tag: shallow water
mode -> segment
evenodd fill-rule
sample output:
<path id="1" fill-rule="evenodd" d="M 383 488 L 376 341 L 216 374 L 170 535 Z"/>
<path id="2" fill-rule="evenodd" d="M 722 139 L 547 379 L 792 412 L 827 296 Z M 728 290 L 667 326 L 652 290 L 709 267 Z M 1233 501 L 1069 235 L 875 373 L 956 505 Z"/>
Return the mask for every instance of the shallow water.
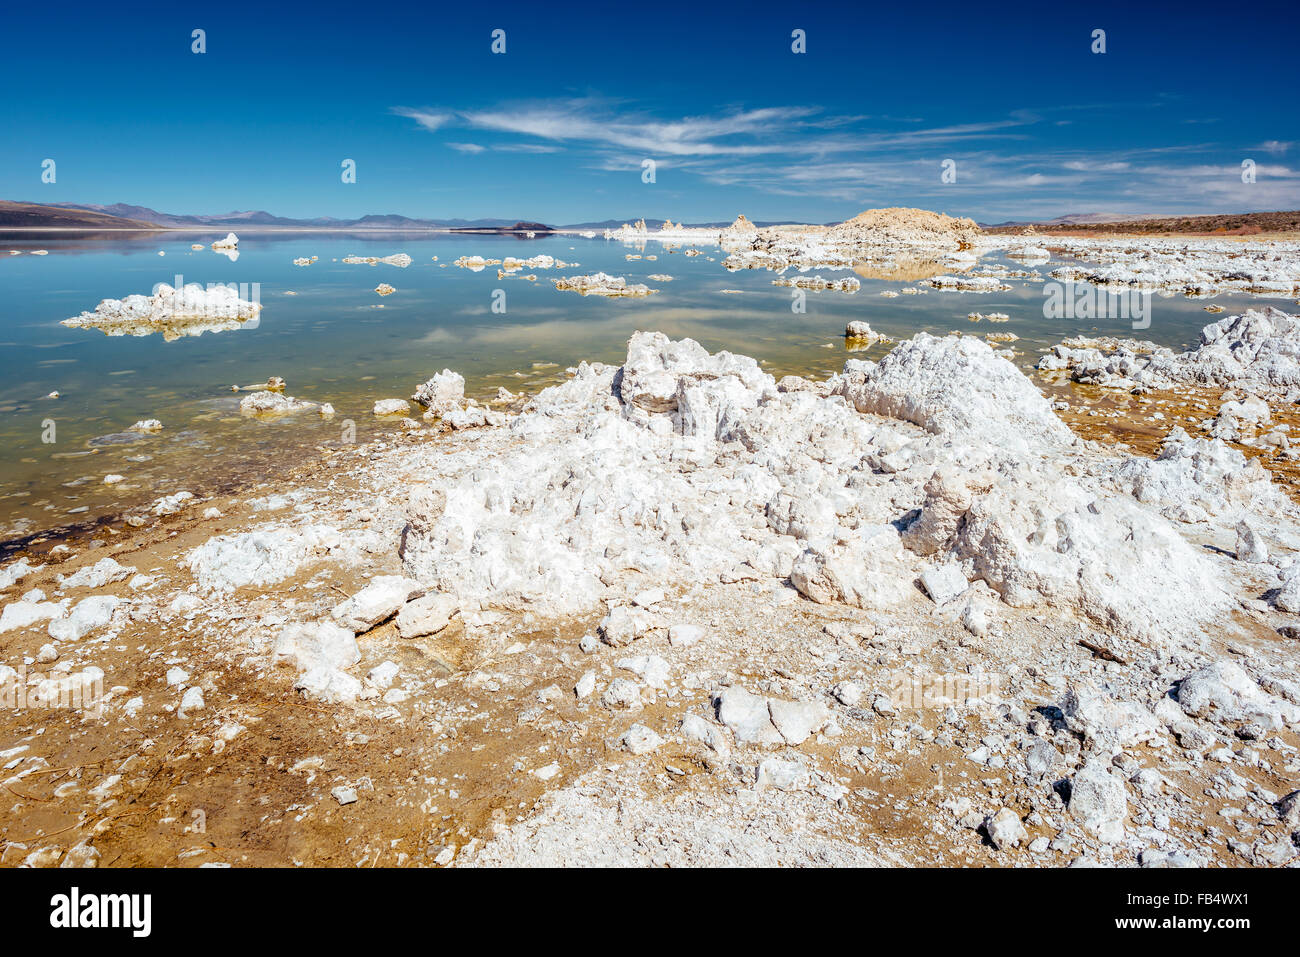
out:
<path id="1" fill-rule="evenodd" d="M 618 363 L 633 331 L 648 328 L 756 357 L 774 374 L 828 375 L 841 369 L 847 352 L 842 334 L 847 321 L 860 318 L 896 340 L 919 332 L 1016 333 L 1017 363 L 1030 368 L 1042 349 L 1074 334 L 1132 336 L 1178 347 L 1190 345 L 1211 317 L 1203 300 L 1153 296 L 1151 328 L 1134 331 L 1128 321 L 1044 319 L 1042 283 L 1010 279 L 1011 291 L 987 294 L 936 291 L 885 299 L 879 292 L 913 285 L 912 281 L 863 278 L 859 292 L 807 292 L 805 313 L 792 312 L 792 289 L 773 286 L 767 270 L 726 271 L 718 247 L 701 246 L 702 256 L 568 235 L 536 238 L 432 234 L 242 234 L 236 262 L 206 247 L 225 233 L 172 233 L 118 237 L 0 232 L 0 339 L 5 369 L 0 392 L 0 542 L 136 504 L 176 490 L 213 487 L 267 473 L 323 442 L 337 443 L 350 420 L 359 442 L 392 427 L 369 414 L 374 399 L 409 396 L 416 385 L 446 366 L 464 374 L 472 395 L 491 396 L 499 386 L 530 392 L 563 378 L 565 369 L 583 359 Z M 262 314 L 243 328 L 166 341 L 159 335 L 109 337 L 98 331 L 64 328 L 58 321 L 94 308 L 101 299 L 148 293 L 160 282 L 174 284 L 179 273 L 185 282 L 259 284 Z M 305 414 L 267 421 L 241 417 L 231 384 L 255 384 L 277 374 L 288 381 L 288 394 L 335 405 L 333 420 Z M 660 290 L 648 299 L 613 299 L 556 291 L 550 278 L 603 271 Z M 538 279 L 498 278 L 495 265 L 476 273 L 450 264 L 460 255 L 525 258 L 544 253 L 580 266 L 562 270 L 522 270 Z M 384 256 L 400 252 L 415 260 L 408 268 L 343 264 L 349 255 Z M 121 431 L 143 418 L 159 418 L 166 428 L 156 436 L 123 436 Z M 1229 313 L 1270 301 L 1220 296 Z M 1008 313 L 1006 323 L 968 322 L 972 311 Z M 984 260 L 1045 274 L 1052 266 L 1028 267 L 992 256 Z M 9 249 L 46 249 L 48 256 L 10 255 Z M 505 291 L 505 313 L 493 312 L 495 290 Z M 385 298 L 373 292 L 381 281 L 398 290 Z M 110 472 L 127 477 L 119 486 L 101 484 Z M 302 268 L 291 260 L 312 255 L 320 260 Z M 862 355 L 876 359 L 889 347 L 877 346 Z M 649 280 L 651 273 L 672 275 L 672 283 Z M 627 254 L 658 257 L 628 261 Z"/>

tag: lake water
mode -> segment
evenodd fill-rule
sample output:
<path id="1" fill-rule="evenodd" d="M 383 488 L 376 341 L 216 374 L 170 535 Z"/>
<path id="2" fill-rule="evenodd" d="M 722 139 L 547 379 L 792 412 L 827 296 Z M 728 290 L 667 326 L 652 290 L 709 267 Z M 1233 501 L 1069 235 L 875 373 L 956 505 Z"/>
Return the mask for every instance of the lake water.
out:
<path id="1" fill-rule="evenodd" d="M 416 385 L 446 366 L 465 375 L 469 394 L 489 398 L 499 386 L 531 392 L 563 378 L 565 369 L 583 359 L 619 363 L 633 331 L 651 329 L 757 357 L 772 374 L 828 375 L 841 369 L 847 353 L 843 332 L 847 320 L 861 319 L 896 340 L 919 332 L 1016 333 L 1017 362 L 1030 368 L 1042 348 L 1078 334 L 1136 336 L 1172 346 L 1189 346 L 1210 317 L 1201 301 L 1156 296 L 1150 329 L 1134 332 L 1126 320 L 1045 320 L 1043 284 L 1013 279 L 1008 292 L 981 294 L 936 291 L 885 299 L 879 292 L 916 285 L 914 279 L 863 279 L 859 292 L 807 292 L 805 313 L 792 312 L 792 289 L 774 286 L 769 270 L 724 270 L 718 247 L 700 246 L 703 256 L 575 236 L 514 237 L 432 234 L 251 233 L 241 236 L 236 262 L 207 247 L 222 233 L 170 233 L 122 238 L 0 232 L 0 339 L 5 371 L 0 391 L 0 544 L 138 504 L 177 490 L 214 488 L 269 473 L 319 444 L 339 442 L 345 421 L 354 422 L 358 442 L 393 428 L 369 414 L 374 399 L 409 396 Z M 108 299 L 147 293 L 180 274 L 185 282 L 258 284 L 263 311 L 246 327 L 165 341 L 160 335 L 109 337 L 98 331 L 65 328 L 58 323 Z M 333 420 L 306 413 L 267 421 L 241 416 L 231 385 L 263 382 L 272 375 L 287 379 L 289 395 L 335 405 Z M 611 299 L 555 290 L 551 277 L 602 271 L 661 290 L 646 299 Z M 544 253 L 578 266 L 562 270 L 522 270 L 538 279 L 498 278 L 495 265 L 477 273 L 451 264 L 460 255 L 525 258 Z M 343 264 L 345 256 L 383 256 L 401 252 L 413 257 L 410 267 Z M 122 431 L 145 417 L 160 419 L 166 428 L 159 434 L 124 437 Z M 1007 313 L 1011 321 L 995 325 L 967 321 L 970 311 Z M 1249 297 L 1215 299 L 1231 312 L 1255 303 Z M 373 289 L 383 281 L 397 289 L 382 299 Z M 102 484 L 110 472 L 126 476 L 121 485 Z M 293 266 L 295 257 L 319 257 L 311 266 Z M 876 359 L 889 348 L 878 345 L 864 355 Z M 648 279 L 651 274 L 671 275 L 671 283 Z"/>

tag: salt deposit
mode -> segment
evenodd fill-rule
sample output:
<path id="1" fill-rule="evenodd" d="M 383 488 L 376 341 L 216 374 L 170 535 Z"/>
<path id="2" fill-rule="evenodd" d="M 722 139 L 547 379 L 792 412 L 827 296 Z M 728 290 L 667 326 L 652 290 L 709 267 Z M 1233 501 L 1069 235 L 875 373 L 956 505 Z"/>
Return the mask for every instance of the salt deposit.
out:
<path id="1" fill-rule="evenodd" d="M 1211 387 L 1239 387 L 1274 396 L 1300 395 L 1300 318 L 1270 306 L 1227 317 L 1203 328 L 1198 346 L 1181 354 L 1145 341 L 1077 338 L 1058 345 L 1037 364 L 1045 372 L 1065 372 L 1076 381 L 1123 389 L 1167 389 L 1183 384 Z"/>
<path id="2" fill-rule="evenodd" d="M 657 292 L 642 284 L 629 284 L 625 277 L 614 277 L 601 272 L 586 276 L 574 276 L 552 280 L 557 290 L 577 291 L 582 295 L 598 295 L 612 298 L 629 297 L 644 297 Z"/>
<path id="3" fill-rule="evenodd" d="M 352 256 L 346 257 L 341 261 L 346 264 L 365 264 L 372 265 L 385 264 L 405 268 L 411 264 L 413 260 L 410 256 L 404 253 L 399 253 L 384 257 L 368 257 Z"/>
<path id="4" fill-rule="evenodd" d="M 94 310 L 63 321 L 63 325 L 73 328 L 97 329 L 110 336 L 161 334 L 169 341 L 183 335 L 199 335 L 206 331 L 236 329 L 258 316 L 262 308 L 260 303 L 242 299 L 237 288 L 220 284 L 206 287 L 196 283 L 177 289 L 160 283 L 154 295 L 132 295 L 123 300 L 105 299 Z"/>

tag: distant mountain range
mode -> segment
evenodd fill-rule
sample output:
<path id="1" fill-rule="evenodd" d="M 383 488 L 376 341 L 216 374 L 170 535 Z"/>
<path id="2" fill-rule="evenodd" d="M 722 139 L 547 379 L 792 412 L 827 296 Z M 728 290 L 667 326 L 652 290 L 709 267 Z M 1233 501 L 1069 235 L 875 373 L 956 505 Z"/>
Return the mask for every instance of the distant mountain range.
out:
<path id="1" fill-rule="evenodd" d="M 470 232 L 543 233 L 559 230 L 600 231 L 636 222 L 639 217 L 577 223 L 555 226 L 519 219 L 419 219 L 396 214 L 370 214 L 354 220 L 323 217 L 300 219 L 281 217 L 261 210 L 239 211 L 216 215 L 171 214 L 140 206 L 120 203 L 109 205 L 66 203 L 36 203 L 0 200 L 0 228 L 35 228 L 81 230 L 207 230 L 211 229 L 324 230 L 453 230 Z M 1012 221 L 994 224 L 980 223 L 981 228 L 994 232 L 1009 232 L 1029 227 L 1050 232 L 1083 231 L 1185 232 L 1294 231 L 1300 226 L 1295 212 L 1202 215 L 1189 217 L 1097 212 L 1069 214 L 1052 220 Z M 731 220 L 683 224 L 700 228 L 726 228 Z M 658 230 L 665 221 L 661 219 L 645 219 L 648 230 Z M 794 221 L 754 221 L 760 227 L 788 224 Z"/>
<path id="2" fill-rule="evenodd" d="M 451 229 L 508 230 L 519 226 L 537 231 L 550 230 L 550 226 L 513 219 L 420 219 L 394 214 L 372 214 L 356 219 L 325 217 L 298 219 L 278 216 L 261 210 L 239 211 L 216 215 L 197 215 L 165 213 L 146 207 L 121 203 L 112 204 L 46 203 L 0 201 L 0 227 L 91 228 L 146 229 L 230 228 L 249 227 L 287 229 Z"/>
<path id="3" fill-rule="evenodd" d="M 0 227 L 128 229 L 193 229 L 253 227 L 271 229 L 335 229 L 339 230 L 378 229 L 506 231 L 596 230 L 613 229 L 635 221 L 640 217 L 568 224 L 556 227 L 520 219 L 423 219 L 394 214 L 370 214 L 354 220 L 325 217 L 302 219 L 283 217 L 261 210 L 239 211 L 216 215 L 172 214 L 132 204 L 32 203 L 0 200 Z M 725 228 L 731 220 L 688 224 L 700 228 Z M 648 228 L 657 229 L 665 222 L 661 219 L 646 219 Z M 779 223 L 758 221 L 756 225 L 767 226 Z"/>
<path id="4" fill-rule="evenodd" d="M 0 200 L 0 227 L 19 228 L 117 229 L 144 229 L 157 228 L 154 224 L 140 220 L 128 219 L 90 210 Z"/>
<path id="5" fill-rule="evenodd" d="M 1020 226 L 1065 226 L 1103 224 L 1150 220 L 1158 218 L 1175 218 L 1167 216 L 1159 217 L 1152 214 L 1126 214 L 1099 212 L 1095 213 L 1069 214 L 1050 220 L 1040 220 L 1010 221 L 994 224 L 978 224 L 983 228 L 998 228 Z"/>
<path id="6" fill-rule="evenodd" d="M 1264 234 L 1292 237 L 1300 231 L 1300 211 L 1270 211 L 1246 213 L 1180 216 L 1097 218 L 1105 214 L 1064 217 L 1050 222 L 1002 224 L 982 227 L 989 233 L 1022 233 L 1031 226 L 1036 234 L 1097 234 L 1226 235 L 1249 236 Z"/>

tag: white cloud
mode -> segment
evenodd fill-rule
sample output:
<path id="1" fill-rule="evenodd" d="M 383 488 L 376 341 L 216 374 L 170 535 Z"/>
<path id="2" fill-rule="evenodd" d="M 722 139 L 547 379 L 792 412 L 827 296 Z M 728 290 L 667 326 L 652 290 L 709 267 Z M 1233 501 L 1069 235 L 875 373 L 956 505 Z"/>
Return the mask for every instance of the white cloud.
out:
<path id="1" fill-rule="evenodd" d="M 424 129 L 430 131 L 436 131 L 454 119 L 454 114 L 445 111 L 423 110 L 401 107 L 392 107 L 391 113 L 413 119 Z"/>
<path id="2" fill-rule="evenodd" d="M 489 109 L 457 111 L 395 107 L 392 112 L 415 120 L 424 130 L 436 131 L 452 123 L 472 129 L 529 138 L 530 142 L 505 143 L 487 148 L 525 152 L 554 151 L 561 144 L 584 145 L 593 149 L 634 151 L 644 156 L 696 157 L 755 156 L 787 154 L 820 155 L 870 149 L 916 147 L 1010 134 L 1010 130 L 1039 122 L 1034 115 L 1022 111 L 1007 119 L 893 132 L 851 131 L 866 121 L 867 117 L 826 115 L 816 107 L 796 106 L 738 109 L 713 114 L 664 119 L 641 112 L 620 111 L 615 103 L 594 97 L 510 103 Z"/>
<path id="3" fill-rule="evenodd" d="M 655 158 L 661 175 L 674 174 L 684 186 L 689 176 L 717 187 L 763 195 L 829 200 L 848 206 L 925 204 L 1022 216 L 1030 209 L 1061 212 L 1099 210 L 1142 213 L 1287 208 L 1300 206 L 1300 174 L 1280 164 L 1259 164 L 1254 192 L 1246 191 L 1237 165 L 1224 165 L 1222 142 L 1063 150 L 1045 144 L 1062 116 L 1150 108 L 1152 104 L 1088 104 L 1009 112 L 1002 117 L 929 126 L 857 115 L 834 115 L 810 106 L 734 107 L 697 115 L 665 117 L 620 102 L 591 97 L 527 100 L 470 110 L 393 108 L 392 113 L 412 119 L 421 129 L 436 132 L 452 127 L 476 131 L 475 142 L 447 142 L 459 152 L 545 153 L 571 151 L 575 168 L 621 173 L 638 172 L 645 158 Z M 1295 143 L 1268 139 L 1252 148 L 1257 160 L 1287 152 Z M 957 162 L 957 183 L 941 182 L 941 162 L 951 158 Z M 1013 150 L 991 151 L 990 143 L 1016 144 Z"/>
<path id="4" fill-rule="evenodd" d="M 1072 160 L 1062 163 L 1064 168 L 1075 171 L 1090 172 L 1115 172 L 1130 169 L 1130 164 L 1125 161 L 1104 161 L 1082 160 Z"/>

